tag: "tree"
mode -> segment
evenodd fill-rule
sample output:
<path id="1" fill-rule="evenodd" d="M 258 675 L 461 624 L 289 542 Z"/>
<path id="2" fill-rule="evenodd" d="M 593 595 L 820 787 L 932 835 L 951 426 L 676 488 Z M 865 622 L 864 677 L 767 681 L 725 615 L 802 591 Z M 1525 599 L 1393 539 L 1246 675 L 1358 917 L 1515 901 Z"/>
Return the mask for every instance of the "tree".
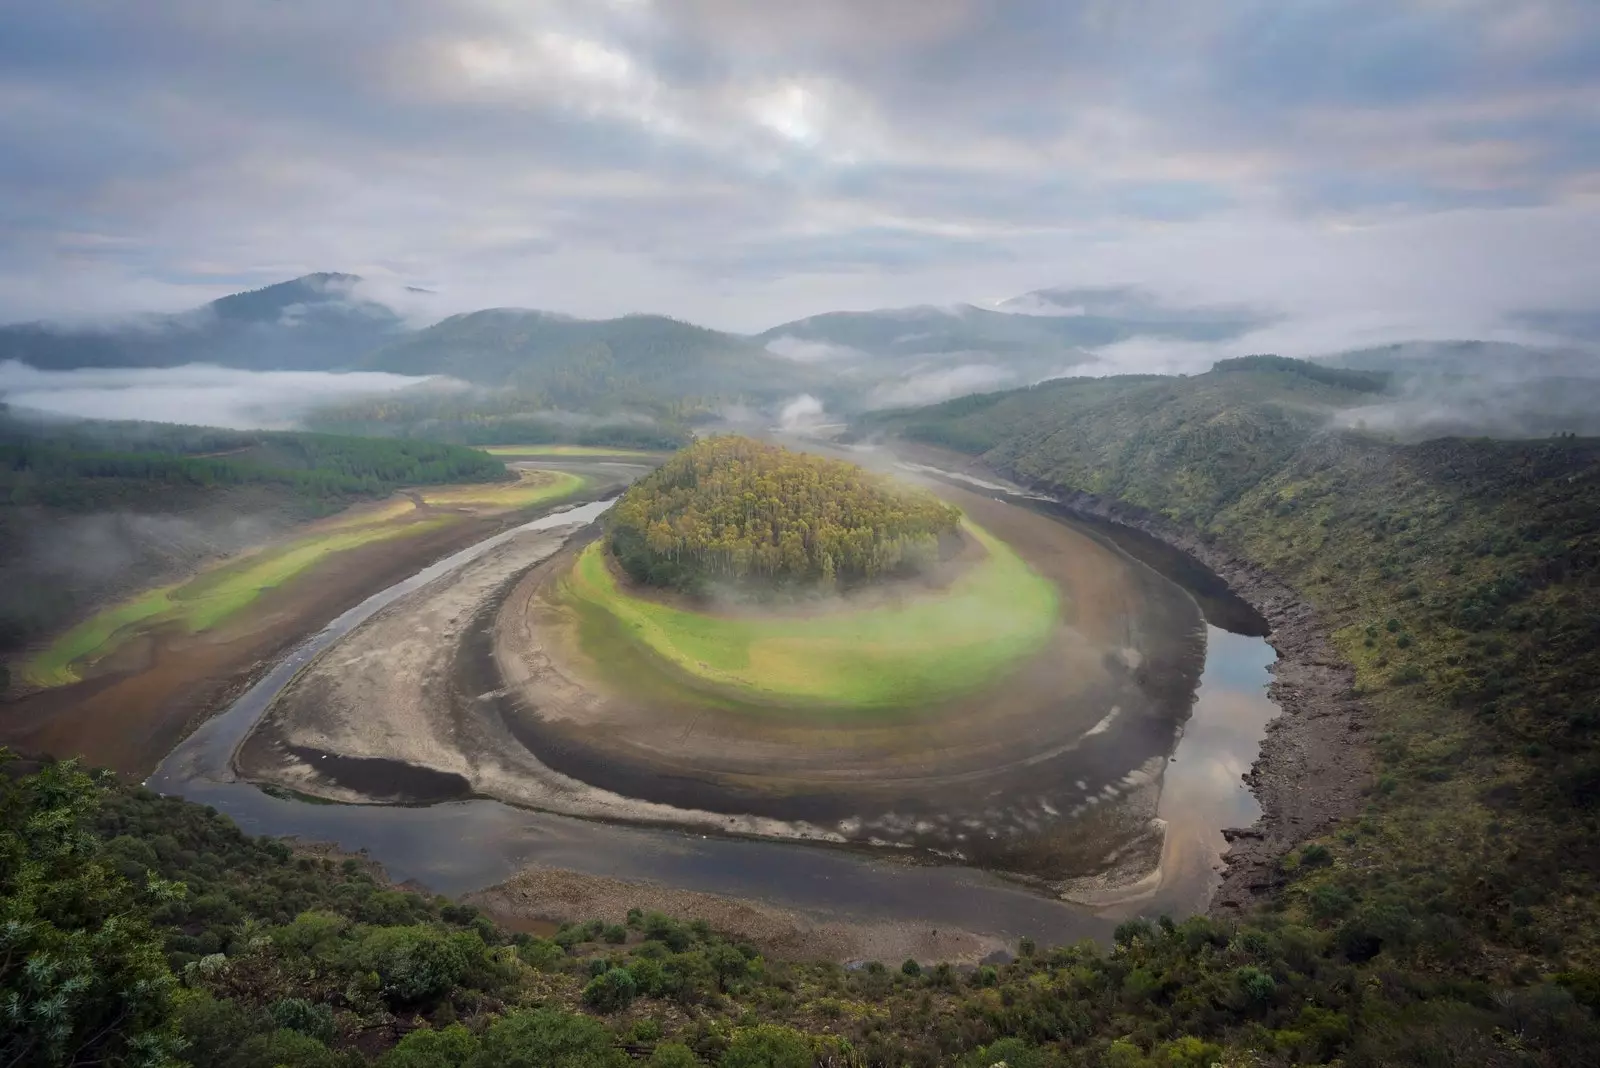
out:
<path id="1" fill-rule="evenodd" d="M 625 1053 L 613 1046 L 611 1037 L 604 1027 L 592 1019 L 555 1010 L 545 1009 L 531 1012 L 514 1012 L 500 1018 L 484 1033 L 477 1056 L 468 1063 L 469 1068 L 624 1068 L 630 1062 Z"/>
<path id="2" fill-rule="evenodd" d="M 103 855 L 102 841 L 90 830 L 100 793 L 94 780 L 71 762 L 48 764 L 20 777 L 8 751 L 0 749 L 0 1064 L 15 1066 L 113 1063 L 138 1066 L 173 1065 L 179 1047 L 172 996 L 174 981 L 151 921 L 154 908 L 181 895 L 182 886 L 151 878 L 142 890 L 121 875 Z"/>

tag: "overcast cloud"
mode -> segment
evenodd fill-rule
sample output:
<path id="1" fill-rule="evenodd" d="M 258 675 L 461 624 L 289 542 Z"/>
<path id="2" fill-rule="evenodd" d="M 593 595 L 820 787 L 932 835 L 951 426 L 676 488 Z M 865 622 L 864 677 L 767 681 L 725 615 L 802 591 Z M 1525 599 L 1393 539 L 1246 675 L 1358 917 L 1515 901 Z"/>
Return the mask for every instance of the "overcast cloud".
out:
<path id="1" fill-rule="evenodd" d="M 129 4 L 0 0 L 0 320 L 178 308 L 317 269 L 357 272 L 384 286 L 423 285 L 437 313 L 502 303 L 591 315 L 656 310 L 726 328 L 754 330 L 823 310 L 1005 298 L 1040 286 L 1142 283 L 1175 300 L 1248 302 L 1365 337 L 1494 335 L 1514 312 L 1593 310 L 1600 287 L 1600 5 L 1590 0 L 1016 0 L 817 0 L 783 5 L 740 0 L 149 0 Z"/>

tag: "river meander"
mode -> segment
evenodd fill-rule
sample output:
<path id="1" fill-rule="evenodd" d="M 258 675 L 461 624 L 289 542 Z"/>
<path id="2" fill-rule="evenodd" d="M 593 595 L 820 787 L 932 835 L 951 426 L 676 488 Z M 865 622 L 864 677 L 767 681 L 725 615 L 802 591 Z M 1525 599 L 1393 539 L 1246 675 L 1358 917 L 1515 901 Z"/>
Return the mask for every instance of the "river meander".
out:
<path id="1" fill-rule="evenodd" d="M 1157 814 L 1167 825 L 1159 875 L 1141 886 L 1079 895 L 1087 904 L 1061 901 L 975 867 L 811 844 L 756 840 L 574 818 L 478 799 L 419 806 L 333 804 L 271 795 L 235 776 L 231 760 L 240 743 L 282 690 L 313 658 L 388 605 L 515 536 L 595 519 L 606 505 L 599 502 L 546 517 L 481 543 L 367 599 L 314 635 L 176 749 L 147 782 L 152 789 L 216 807 L 252 834 L 294 836 L 366 853 L 398 880 L 411 880 L 441 894 L 458 895 L 484 888 L 533 865 L 762 901 L 827 918 L 946 926 L 1014 938 L 1025 934 L 1047 943 L 1106 935 L 1117 920 L 1133 912 L 1186 914 L 1204 907 L 1214 885 L 1223 827 L 1249 824 L 1258 812 L 1240 777 L 1254 759 L 1265 724 L 1277 710 L 1265 696 L 1273 655 L 1257 616 L 1185 557 L 1168 557 L 1130 542 L 1117 546 L 1192 594 L 1205 618 L 1205 657 L 1191 711 L 1169 753 Z M 1121 533 L 1053 515 L 1084 533 L 1115 544 Z M 1049 507 L 990 490 L 1016 507 Z"/>

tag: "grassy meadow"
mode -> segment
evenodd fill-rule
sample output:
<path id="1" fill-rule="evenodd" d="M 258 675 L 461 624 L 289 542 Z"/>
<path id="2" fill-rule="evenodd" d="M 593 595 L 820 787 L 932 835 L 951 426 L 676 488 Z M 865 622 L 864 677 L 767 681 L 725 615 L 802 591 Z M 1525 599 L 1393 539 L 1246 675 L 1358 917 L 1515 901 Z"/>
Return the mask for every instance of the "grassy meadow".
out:
<path id="1" fill-rule="evenodd" d="M 421 500 L 434 507 L 459 507 L 515 510 L 555 501 L 578 492 L 590 482 L 584 476 L 562 471 L 523 471 L 518 482 L 431 488 L 420 491 Z"/>
<path id="2" fill-rule="evenodd" d="M 1002 542 L 969 523 L 966 528 L 983 544 L 988 554 L 943 591 L 908 598 L 904 603 L 791 615 L 736 617 L 704 614 L 633 596 L 622 588 L 607 563 L 602 543 L 591 544 L 579 557 L 561 590 L 579 616 L 581 641 L 592 656 L 605 633 L 608 673 L 617 676 L 617 635 L 634 655 L 663 661 L 679 675 L 723 694 L 759 704 L 783 703 L 880 716 L 981 687 L 1044 644 L 1059 618 L 1059 592 Z"/>

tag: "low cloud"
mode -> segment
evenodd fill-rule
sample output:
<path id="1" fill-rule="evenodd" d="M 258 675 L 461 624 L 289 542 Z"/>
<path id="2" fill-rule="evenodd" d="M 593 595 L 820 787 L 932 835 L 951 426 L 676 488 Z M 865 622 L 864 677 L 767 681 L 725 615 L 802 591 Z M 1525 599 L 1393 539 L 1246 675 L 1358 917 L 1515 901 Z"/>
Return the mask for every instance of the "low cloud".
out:
<path id="1" fill-rule="evenodd" d="M 815 428 L 825 422 L 825 409 L 821 400 L 809 394 L 801 394 L 786 403 L 779 412 L 779 426 L 786 431 L 802 431 Z"/>
<path id="2" fill-rule="evenodd" d="M 966 394 L 987 391 L 1020 385 L 1015 372 L 1005 367 L 990 363 L 970 363 L 941 369 L 909 374 L 906 378 L 876 387 L 870 395 L 868 405 L 873 408 L 908 407 L 934 403 Z"/>
<path id="3" fill-rule="evenodd" d="M 280 429 L 293 427 L 313 408 L 396 391 L 433 381 L 428 378 L 373 372 L 332 373 L 318 372 L 257 372 L 201 365 L 154 369 L 88 369 L 44 372 L 14 361 L 0 362 L 0 400 L 14 407 L 70 417 L 178 423 L 244 429 Z"/>
<path id="4" fill-rule="evenodd" d="M 800 363 L 833 363 L 862 361 L 871 358 L 865 353 L 849 346 L 804 339 L 784 335 L 767 341 L 765 349 L 775 355 Z"/>

